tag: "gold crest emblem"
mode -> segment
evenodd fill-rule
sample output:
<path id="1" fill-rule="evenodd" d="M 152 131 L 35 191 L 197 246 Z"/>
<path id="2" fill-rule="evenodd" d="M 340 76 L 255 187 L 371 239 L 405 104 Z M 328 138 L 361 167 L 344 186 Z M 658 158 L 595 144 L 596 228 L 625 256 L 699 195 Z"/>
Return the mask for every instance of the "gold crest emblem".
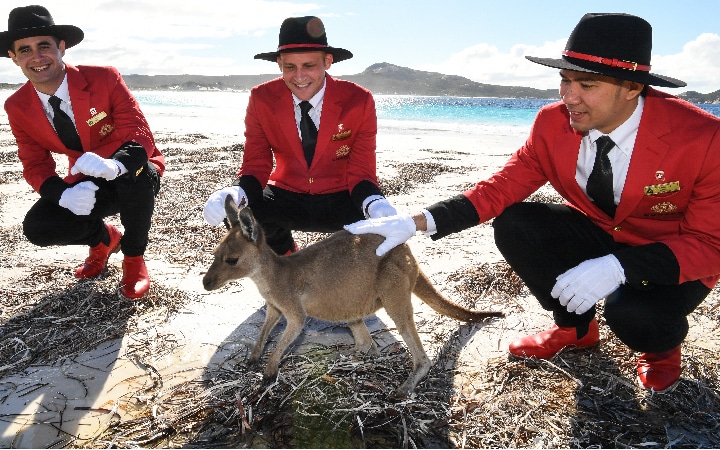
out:
<path id="1" fill-rule="evenodd" d="M 661 202 L 651 207 L 652 211 L 657 214 L 666 214 L 675 212 L 678 208 L 677 206 L 669 202 Z"/>
<path id="2" fill-rule="evenodd" d="M 111 124 L 106 124 L 102 126 L 99 132 L 101 136 L 105 137 L 111 133 L 113 132 L 114 128 Z"/>
<path id="3" fill-rule="evenodd" d="M 337 158 L 341 158 L 349 155 L 351 148 L 346 145 L 342 145 L 336 152 L 336 156 Z"/>

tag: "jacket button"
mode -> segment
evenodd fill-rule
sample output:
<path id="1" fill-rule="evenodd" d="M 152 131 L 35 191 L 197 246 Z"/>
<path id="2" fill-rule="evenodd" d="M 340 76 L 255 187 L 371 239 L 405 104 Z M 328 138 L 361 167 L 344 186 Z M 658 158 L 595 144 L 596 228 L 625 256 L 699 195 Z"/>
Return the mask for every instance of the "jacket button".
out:
<path id="1" fill-rule="evenodd" d="M 648 286 L 650 284 L 648 280 L 642 280 L 641 283 L 642 286 Z"/>
<path id="2" fill-rule="evenodd" d="M 308 181 L 309 183 L 313 183 L 314 181 L 314 179 L 313 178 L 309 178 Z"/>
<path id="3" fill-rule="evenodd" d="M 616 232 L 622 231 L 622 226 L 618 225 L 613 228 Z"/>

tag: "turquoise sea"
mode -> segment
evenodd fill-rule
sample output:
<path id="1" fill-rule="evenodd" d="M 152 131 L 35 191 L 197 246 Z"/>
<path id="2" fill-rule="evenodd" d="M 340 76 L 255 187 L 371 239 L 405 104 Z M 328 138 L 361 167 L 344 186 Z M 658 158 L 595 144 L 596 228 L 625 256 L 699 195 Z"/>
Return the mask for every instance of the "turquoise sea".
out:
<path id="1" fill-rule="evenodd" d="M 526 133 L 539 109 L 554 100 L 454 97 L 390 95 L 375 95 L 379 128 L 428 130 L 449 131 L 457 130 L 469 133 L 500 132 L 504 134 Z M 182 129 L 193 128 L 222 133 L 233 134 L 242 130 L 242 123 L 249 93 L 208 91 L 192 92 L 168 91 L 140 91 L 134 93 L 146 114 L 164 126 L 181 126 Z M 720 105 L 697 105 L 716 115 L 720 117 Z M 168 118 L 170 123 L 164 124 Z"/>
<path id="2" fill-rule="evenodd" d="M 450 97 L 391 95 L 375 95 L 379 126 L 395 132 L 409 133 L 413 130 L 457 132 L 465 134 L 485 133 L 516 134 L 526 134 L 539 108 L 554 100 Z M 154 130 L 181 133 L 214 133 L 241 137 L 244 131 L 243 122 L 249 94 L 240 92 L 202 91 L 136 91 L 135 95 Z M 720 105 L 697 105 L 714 114 L 720 117 Z M 1 90 L 0 97 L 1 102 L 13 91 Z"/>

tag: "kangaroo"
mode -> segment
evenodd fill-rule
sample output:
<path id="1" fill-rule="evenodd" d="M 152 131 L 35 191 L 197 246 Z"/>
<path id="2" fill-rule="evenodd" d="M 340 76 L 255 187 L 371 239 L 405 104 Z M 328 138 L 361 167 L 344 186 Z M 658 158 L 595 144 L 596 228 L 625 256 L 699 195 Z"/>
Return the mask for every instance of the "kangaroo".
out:
<path id="1" fill-rule="evenodd" d="M 274 351 L 269 357 L 264 372 L 264 380 L 274 379 L 277 375 L 282 355 L 301 333 L 308 316 L 332 322 L 347 322 L 355 341 L 354 351 L 377 354 L 377 347 L 363 319 L 383 307 L 394 322 L 413 358 L 413 370 L 408 379 L 393 393 L 395 398 L 406 398 L 429 371 L 431 366 L 415 327 L 411 297 L 412 292 L 439 313 L 465 322 L 478 322 L 487 318 L 505 316 L 502 312 L 470 310 L 452 302 L 437 290 L 423 272 L 406 244 L 401 245 L 379 258 L 374 251 L 384 238 L 373 234 L 354 235 L 344 230 L 335 233 L 323 240 L 288 256 L 279 256 L 266 244 L 262 229 L 249 208 L 236 205 L 229 195 L 224 204 L 230 228 L 213 252 L 214 260 L 203 278 L 204 288 L 209 291 L 219 288 L 231 280 L 247 277 L 254 282 L 267 304 L 267 313 L 256 342 L 248 358 L 248 363 L 252 365 L 259 361 L 269 334 L 282 316 L 286 318 L 287 325 Z"/>

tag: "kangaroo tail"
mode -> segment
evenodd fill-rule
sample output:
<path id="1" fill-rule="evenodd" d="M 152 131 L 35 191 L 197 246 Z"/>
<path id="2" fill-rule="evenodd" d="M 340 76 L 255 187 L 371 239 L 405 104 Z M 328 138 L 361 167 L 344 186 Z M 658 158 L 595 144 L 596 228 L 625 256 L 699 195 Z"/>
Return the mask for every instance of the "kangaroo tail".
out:
<path id="1" fill-rule="evenodd" d="M 422 270 L 419 270 L 416 282 L 412 292 L 437 312 L 444 315 L 461 321 L 470 322 L 479 322 L 487 318 L 494 317 L 504 317 L 504 313 L 492 311 L 483 311 L 471 310 L 455 303 L 446 297 L 436 289 L 429 279 Z"/>

